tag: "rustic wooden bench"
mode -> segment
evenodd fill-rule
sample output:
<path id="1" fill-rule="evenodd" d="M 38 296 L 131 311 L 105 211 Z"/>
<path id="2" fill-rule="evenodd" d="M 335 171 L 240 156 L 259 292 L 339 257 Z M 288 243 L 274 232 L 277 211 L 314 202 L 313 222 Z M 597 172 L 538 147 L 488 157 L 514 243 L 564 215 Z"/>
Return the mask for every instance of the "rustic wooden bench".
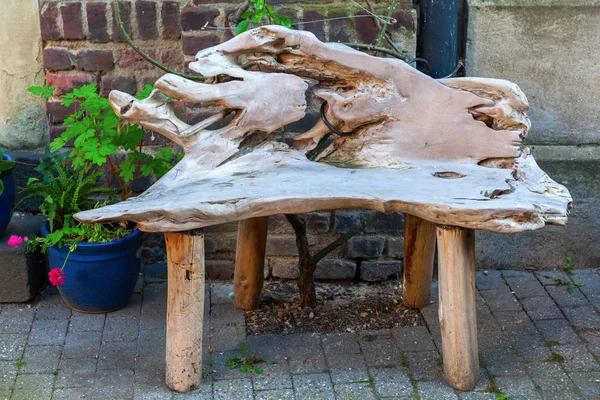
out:
<path id="1" fill-rule="evenodd" d="M 436 239 L 439 250 L 439 307 L 445 379 L 454 389 L 472 390 L 479 376 L 476 312 L 474 230 L 514 233 L 565 223 L 572 199 L 566 189 L 548 177 L 521 143 L 529 128 L 527 99 L 516 85 L 503 80 L 475 78 L 433 80 L 399 60 L 375 57 L 338 44 L 323 44 L 310 33 L 271 26 L 251 30 L 217 46 L 199 52 L 189 68 L 211 79 L 202 84 L 169 73 L 161 78 L 149 100 L 139 101 L 124 93 L 113 91 L 109 96 L 114 109 L 123 120 L 138 123 L 165 136 L 184 149 L 186 157 L 142 195 L 117 204 L 76 214 L 77 219 L 84 222 L 135 221 L 143 231 L 165 232 L 168 260 L 167 356 L 166 382 L 174 391 L 185 392 L 201 383 L 202 324 L 204 303 L 204 250 L 203 227 L 240 220 L 235 275 L 236 304 L 243 309 L 256 307 L 261 293 L 268 215 L 345 208 L 364 208 L 387 212 L 406 212 L 405 237 L 404 303 L 417 309 L 428 303 Z M 296 137 L 293 147 L 274 141 L 270 133 L 302 118 L 306 112 L 308 91 L 324 101 L 323 117 L 311 130 Z M 167 94 L 186 102 L 221 106 L 223 111 L 191 127 L 176 117 Z M 232 122 L 214 131 L 206 129 L 230 112 L 235 112 Z M 249 62 L 262 68 L 241 68 Z"/>

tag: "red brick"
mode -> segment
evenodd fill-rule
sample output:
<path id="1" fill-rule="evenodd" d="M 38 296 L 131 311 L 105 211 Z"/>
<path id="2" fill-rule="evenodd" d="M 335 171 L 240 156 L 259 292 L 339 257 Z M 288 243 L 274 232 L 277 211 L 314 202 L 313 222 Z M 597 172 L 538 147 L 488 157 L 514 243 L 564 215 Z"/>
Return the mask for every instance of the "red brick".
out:
<path id="1" fill-rule="evenodd" d="M 46 76 L 46 85 L 50 86 L 54 86 L 56 89 L 54 93 L 55 97 L 61 95 L 65 93 L 71 92 L 73 88 L 78 88 L 84 85 L 96 82 L 96 76 L 93 74 L 88 74 L 84 73 L 64 75 L 65 74 L 61 74 L 47 73 Z"/>
<path id="2" fill-rule="evenodd" d="M 72 56 L 69 51 L 65 48 L 52 47 L 48 47 L 43 50 L 43 65 L 45 69 L 52 70 L 67 70 L 72 69 L 74 65 L 73 61 Z"/>
<path id="3" fill-rule="evenodd" d="M 357 38 L 359 42 L 367 44 L 376 44 L 377 36 L 379 31 L 372 17 L 365 17 L 365 15 L 369 15 L 366 12 L 362 11 L 356 14 L 362 17 L 356 18 L 356 28 Z"/>
<path id="4" fill-rule="evenodd" d="M 325 34 L 323 16 L 319 12 L 315 11 L 304 11 L 303 16 L 303 21 L 319 21 L 317 22 L 304 23 L 304 30 L 312 32 L 316 37 L 322 41 L 325 41 Z"/>
<path id="5" fill-rule="evenodd" d="M 181 35 L 181 28 L 179 7 L 179 3 L 175 1 L 164 1 L 162 7 L 162 12 L 163 30 L 162 35 L 163 39 L 179 39 Z"/>
<path id="6" fill-rule="evenodd" d="M 75 103 L 68 107 L 62 105 L 60 101 L 48 101 L 46 104 L 46 108 L 48 119 L 51 124 L 59 124 L 63 122 L 66 118 L 74 113 L 78 109 L 78 105 Z"/>
<path id="7" fill-rule="evenodd" d="M 107 96 L 111 90 L 118 90 L 127 93 L 131 94 L 135 94 L 137 90 L 137 85 L 135 76 L 103 76 L 101 79 L 100 92 L 103 96 Z"/>
<path id="8" fill-rule="evenodd" d="M 220 40 L 218 36 L 213 34 L 198 36 L 188 36 L 184 35 L 182 38 L 182 45 L 184 54 L 189 55 L 194 55 L 200 50 L 208 48 L 219 44 Z"/>
<path id="9" fill-rule="evenodd" d="M 51 2 L 42 7 L 42 11 L 40 17 L 40 24 L 42 36 L 42 39 L 49 40 L 59 40 L 62 38 L 60 32 L 58 24 L 58 12 L 57 3 Z"/>
<path id="10" fill-rule="evenodd" d="M 106 12 L 107 8 L 105 3 L 98 3 L 86 3 L 86 8 L 88 25 L 89 37 L 92 41 L 96 42 L 105 43 L 111 41 L 107 31 L 107 21 Z"/>
<path id="11" fill-rule="evenodd" d="M 181 25 L 184 31 L 196 31 L 200 30 L 207 24 L 214 26 L 214 19 L 219 16 L 219 10 L 210 8 L 186 7 L 181 11 Z"/>
<path id="12" fill-rule="evenodd" d="M 165 65 L 171 68 L 176 69 L 181 69 L 183 65 L 184 61 L 184 57 L 181 51 L 171 50 L 163 50 L 161 53 L 161 62 Z"/>
<path id="13" fill-rule="evenodd" d="M 145 40 L 154 39 L 158 37 L 157 26 L 156 4 L 154 1 L 138 0 L 135 4 L 140 39 Z"/>
<path id="14" fill-rule="evenodd" d="M 400 10 L 393 13 L 393 18 L 397 20 L 392 26 L 393 29 L 398 29 L 401 27 L 407 28 L 406 29 L 414 32 L 415 28 L 414 21 L 412 13 L 410 10 Z"/>
<path id="15" fill-rule="evenodd" d="M 155 68 L 133 49 L 127 49 L 122 51 L 121 56 L 118 63 L 119 67 L 134 70 L 142 70 Z M 153 50 L 145 50 L 146 53 L 152 58 L 156 59 L 156 52 Z"/>
<path id="16" fill-rule="evenodd" d="M 143 78 L 142 79 L 142 84 L 145 88 L 145 85 L 149 85 L 154 86 L 155 82 L 161 77 L 159 76 L 147 76 Z"/>
<path id="17" fill-rule="evenodd" d="M 61 12 L 63 27 L 64 38 L 72 40 L 80 40 L 85 38 L 82 25 L 81 7 L 81 3 L 69 3 L 61 6 Z"/>
<path id="18" fill-rule="evenodd" d="M 120 13 L 123 26 L 126 32 L 130 37 L 132 36 L 131 17 L 131 2 L 119 1 L 119 7 Z M 118 26 L 116 18 L 113 18 L 113 28 L 111 37 L 113 41 L 123 42 L 126 41 L 121 32 Z M 114 17 L 114 2 L 111 5 L 111 11 Z"/>
<path id="19" fill-rule="evenodd" d="M 114 63 L 113 52 L 110 50 L 91 50 L 88 49 L 79 51 L 77 58 L 77 68 L 86 71 L 105 71 L 110 70 L 114 68 Z"/>
<path id="20" fill-rule="evenodd" d="M 67 128 L 58 125 L 54 125 L 50 127 L 50 133 L 49 140 L 52 141 L 61 135 L 66 129 Z"/>
<path id="21" fill-rule="evenodd" d="M 223 3 L 223 1 L 221 0 L 194 0 L 194 4 L 198 5 L 199 4 L 212 4 Z M 268 2 L 271 3 L 273 2 Z"/>
<path id="22" fill-rule="evenodd" d="M 339 19 L 335 20 L 331 20 L 329 23 L 329 42 L 349 42 L 350 38 L 348 32 L 348 27 L 345 19 Z M 346 14 L 342 13 L 333 13 L 328 17 L 335 18 L 346 17 Z"/>

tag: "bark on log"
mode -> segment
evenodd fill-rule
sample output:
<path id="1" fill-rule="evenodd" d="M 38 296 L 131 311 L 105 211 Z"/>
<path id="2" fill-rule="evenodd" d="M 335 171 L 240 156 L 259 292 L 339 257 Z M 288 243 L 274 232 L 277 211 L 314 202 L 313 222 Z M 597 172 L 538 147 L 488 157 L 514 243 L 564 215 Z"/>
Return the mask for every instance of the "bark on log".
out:
<path id="1" fill-rule="evenodd" d="M 188 232 L 165 233 L 168 265 L 168 289 L 166 347 L 166 383 L 168 387 L 175 391 L 183 393 L 200 386 L 202 378 L 202 350 L 205 278 L 204 237 L 202 230 Z"/>
<path id="2" fill-rule="evenodd" d="M 474 388 L 479 376 L 479 368 L 477 334 L 475 282 L 475 242 L 474 231 L 457 227 L 441 226 L 437 229 L 439 272 L 439 316 L 441 329 L 443 353 L 444 375 L 446 380 L 450 386 L 463 391 L 468 391 Z"/>
<path id="3" fill-rule="evenodd" d="M 405 306 L 418 309 L 422 308 L 429 303 L 436 245 L 436 225 L 430 222 L 406 213 L 405 218 L 404 252 L 403 289 L 403 302 Z"/>
<path id="4" fill-rule="evenodd" d="M 234 302 L 236 307 L 241 309 L 248 310 L 256 309 L 259 307 L 264 278 L 264 267 L 268 225 L 268 217 L 261 217 L 240 221 L 238 227 L 236 255 L 234 279 Z"/>

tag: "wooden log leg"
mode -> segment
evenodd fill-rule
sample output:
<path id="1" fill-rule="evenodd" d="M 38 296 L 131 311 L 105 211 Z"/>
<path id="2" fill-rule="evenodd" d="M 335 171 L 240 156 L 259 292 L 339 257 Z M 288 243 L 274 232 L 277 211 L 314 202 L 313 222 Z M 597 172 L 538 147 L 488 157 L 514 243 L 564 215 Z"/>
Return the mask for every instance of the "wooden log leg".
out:
<path id="1" fill-rule="evenodd" d="M 420 309 L 429 303 L 434 262 L 436 239 L 436 225 L 430 222 L 415 216 L 406 214 L 405 219 L 404 252 L 403 293 L 403 304 L 407 307 Z"/>
<path id="2" fill-rule="evenodd" d="M 475 266 L 474 231 L 457 227 L 447 226 L 439 226 L 437 230 L 439 275 L 439 317 L 441 329 L 443 352 L 444 376 L 449 385 L 459 390 L 468 391 L 475 387 L 479 374 L 476 313 Z"/>
<path id="3" fill-rule="evenodd" d="M 202 377 L 202 352 L 205 276 L 204 235 L 202 229 L 187 232 L 165 233 L 168 264 L 168 290 L 166 348 L 166 383 L 172 390 L 183 393 L 200 386 Z"/>
<path id="4" fill-rule="evenodd" d="M 234 276 L 234 301 L 237 308 L 249 310 L 258 308 L 264 279 L 264 262 L 266 247 L 268 224 L 268 217 L 258 217 L 240 221 L 238 228 L 235 271 Z"/>

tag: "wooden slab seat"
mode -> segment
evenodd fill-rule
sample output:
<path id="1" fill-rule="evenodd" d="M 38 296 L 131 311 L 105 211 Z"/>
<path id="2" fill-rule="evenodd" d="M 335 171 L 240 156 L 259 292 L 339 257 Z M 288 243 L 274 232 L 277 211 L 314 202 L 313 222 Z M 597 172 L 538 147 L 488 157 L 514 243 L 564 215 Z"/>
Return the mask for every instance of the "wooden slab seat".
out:
<path id="1" fill-rule="evenodd" d="M 241 308 L 256 308 L 260 298 L 268 216 L 281 213 L 297 213 L 344 208 L 364 208 L 385 212 L 406 212 L 404 287 L 404 302 L 417 309 L 428 303 L 435 244 L 439 247 L 439 307 L 445 378 L 454 389 L 472 390 L 479 374 L 476 320 L 474 230 L 514 233 L 565 224 L 572 199 L 566 189 L 548 177 L 521 143 L 529 128 L 526 97 L 515 84 L 499 79 L 465 78 L 436 81 L 396 59 L 374 57 L 339 44 L 323 44 L 310 32 L 293 31 L 274 25 L 251 30 L 215 47 L 200 51 L 189 68 L 209 78 L 203 84 L 168 74 L 159 79 L 151 97 L 141 102 L 117 90 L 110 93 L 111 106 L 123 120 L 140 124 L 167 137 L 185 150 L 185 157 L 145 193 L 121 203 L 79 213 L 75 218 L 84 222 L 135 221 L 143 231 L 166 232 L 169 267 L 167 331 L 167 384 L 180 393 L 200 385 L 204 274 L 203 227 L 240 220 L 235 275 L 236 305 Z M 332 129 L 322 120 L 295 138 L 293 147 L 274 141 L 270 133 L 303 118 L 311 95 L 324 102 L 323 112 Z M 218 113 L 191 127 L 175 116 L 171 99 L 220 107 Z M 207 129 L 233 112 L 233 121 L 218 129 Z M 250 62 L 256 66 L 248 70 L 240 67 Z"/>

